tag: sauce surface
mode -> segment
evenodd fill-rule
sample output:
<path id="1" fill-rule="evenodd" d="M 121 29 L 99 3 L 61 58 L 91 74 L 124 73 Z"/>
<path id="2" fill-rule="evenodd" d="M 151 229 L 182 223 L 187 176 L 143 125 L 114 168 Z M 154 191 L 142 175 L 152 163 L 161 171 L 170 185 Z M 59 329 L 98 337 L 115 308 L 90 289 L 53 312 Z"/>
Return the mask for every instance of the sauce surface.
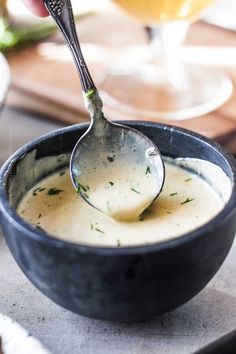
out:
<path id="1" fill-rule="evenodd" d="M 147 163 L 137 162 L 135 159 L 135 153 L 126 157 L 109 154 L 106 159 L 98 159 L 86 167 L 86 172 L 85 176 L 78 185 L 78 189 L 82 190 L 86 200 L 105 214 L 117 220 L 133 220 L 139 216 L 153 201 L 156 196 L 158 190 L 160 189 L 155 166 Z"/>
<path id="2" fill-rule="evenodd" d="M 117 221 L 102 213 L 87 204 L 75 191 L 71 182 L 68 170 L 62 170 L 44 179 L 33 187 L 23 198 L 18 206 L 17 212 L 27 222 L 58 238 L 77 243 L 99 246 L 108 246 L 117 247 L 156 243 L 180 236 L 206 223 L 221 211 L 226 201 L 203 179 L 198 175 L 171 163 L 165 162 L 166 176 L 163 190 L 154 204 L 138 218 L 134 221 L 130 222 Z M 218 167 L 212 164 L 204 162 L 209 165 L 202 165 L 202 169 L 212 171 L 217 180 Z"/>

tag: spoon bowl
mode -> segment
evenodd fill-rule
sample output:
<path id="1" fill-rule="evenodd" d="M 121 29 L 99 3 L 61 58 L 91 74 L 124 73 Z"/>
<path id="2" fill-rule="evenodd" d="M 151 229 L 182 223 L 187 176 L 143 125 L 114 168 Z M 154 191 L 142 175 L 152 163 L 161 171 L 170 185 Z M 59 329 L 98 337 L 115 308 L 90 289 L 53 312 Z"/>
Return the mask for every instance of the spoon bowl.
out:
<path id="1" fill-rule="evenodd" d="M 127 220 L 137 218 L 158 196 L 162 188 L 164 180 L 164 167 L 160 153 L 157 147 L 151 140 L 141 133 L 136 130 L 123 125 L 109 122 L 101 112 L 91 124 L 88 130 L 78 141 L 71 155 L 70 166 L 71 176 L 74 186 L 82 197 L 90 204 L 96 208 L 116 219 L 123 220 Z"/>

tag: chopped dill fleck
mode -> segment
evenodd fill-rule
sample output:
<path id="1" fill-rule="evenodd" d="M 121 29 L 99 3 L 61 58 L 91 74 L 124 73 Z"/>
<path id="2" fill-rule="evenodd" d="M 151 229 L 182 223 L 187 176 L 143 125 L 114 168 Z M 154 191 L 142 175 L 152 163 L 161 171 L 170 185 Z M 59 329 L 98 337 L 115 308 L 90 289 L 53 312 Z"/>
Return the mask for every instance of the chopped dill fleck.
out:
<path id="1" fill-rule="evenodd" d="M 140 215 L 139 216 L 139 221 L 142 221 L 140 222 L 144 221 L 144 215 L 142 214 Z"/>
<path id="2" fill-rule="evenodd" d="M 149 173 L 150 175 L 151 171 L 149 165 L 146 169 L 145 175 L 147 175 Z"/>
<path id="3" fill-rule="evenodd" d="M 85 96 L 88 98 L 92 98 L 94 95 L 96 91 L 95 89 L 90 89 L 86 94 L 85 92 Z"/>
<path id="4" fill-rule="evenodd" d="M 108 154 L 107 159 L 109 162 L 113 162 L 115 158 L 116 155 L 110 156 Z"/>
<path id="5" fill-rule="evenodd" d="M 63 171 L 58 174 L 61 176 L 62 176 L 67 172 Z"/>
<path id="6" fill-rule="evenodd" d="M 87 186 L 89 185 L 85 186 L 78 182 L 77 190 L 78 194 L 82 189 L 85 193 L 86 192 L 89 190 L 89 186 Z"/>
<path id="7" fill-rule="evenodd" d="M 181 204 L 182 205 L 190 202 L 194 200 L 194 198 L 186 198 L 186 200 L 179 204 Z"/>
<path id="8" fill-rule="evenodd" d="M 176 191 L 175 193 L 171 193 L 170 196 L 173 196 L 178 194 Z"/>
<path id="9" fill-rule="evenodd" d="M 64 158 L 64 156 L 59 157 L 56 161 L 58 162 L 62 162 Z"/>
<path id="10" fill-rule="evenodd" d="M 38 191 L 39 191 L 40 187 L 39 187 L 33 190 L 33 196 L 36 196 Z"/>
<path id="11" fill-rule="evenodd" d="M 189 179 L 185 179 L 184 182 L 187 182 L 193 179 L 191 178 L 187 178 Z"/>
<path id="12" fill-rule="evenodd" d="M 93 224 L 90 223 L 90 227 L 92 231 L 94 228 Z"/>
<path id="13" fill-rule="evenodd" d="M 45 190 L 45 188 L 37 187 L 39 188 L 34 189 L 33 192 L 33 196 L 36 196 L 37 194 L 37 192 L 41 192 Z"/>
<path id="14" fill-rule="evenodd" d="M 101 233 L 105 234 L 105 232 L 98 228 L 95 228 L 95 230 Z"/>
<path id="15" fill-rule="evenodd" d="M 138 194 L 142 194 L 140 192 L 133 188 L 131 188 L 132 191 Z"/>
<path id="16" fill-rule="evenodd" d="M 36 228 L 46 233 L 46 231 L 38 224 L 36 224 Z"/>
<path id="17" fill-rule="evenodd" d="M 114 184 L 114 183 L 110 181 L 109 182 L 109 183 L 112 187 Z"/>
<path id="18" fill-rule="evenodd" d="M 121 245 L 120 239 L 119 241 L 117 238 L 117 247 L 120 247 Z"/>
<path id="19" fill-rule="evenodd" d="M 64 190 L 59 189 L 55 188 L 50 188 L 47 193 L 47 195 L 57 195 L 64 191 Z"/>

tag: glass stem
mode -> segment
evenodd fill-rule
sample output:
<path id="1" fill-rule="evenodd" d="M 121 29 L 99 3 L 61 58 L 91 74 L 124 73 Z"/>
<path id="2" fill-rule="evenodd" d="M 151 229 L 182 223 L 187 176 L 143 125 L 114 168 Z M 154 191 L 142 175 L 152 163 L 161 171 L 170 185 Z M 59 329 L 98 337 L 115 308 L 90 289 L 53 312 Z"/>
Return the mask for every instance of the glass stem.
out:
<path id="1" fill-rule="evenodd" d="M 150 43 L 152 60 L 157 62 L 166 63 L 171 61 L 175 61 L 176 55 L 181 46 L 185 39 L 189 26 L 189 21 L 185 21 L 174 21 L 165 23 L 151 27 L 146 27 L 146 29 Z"/>

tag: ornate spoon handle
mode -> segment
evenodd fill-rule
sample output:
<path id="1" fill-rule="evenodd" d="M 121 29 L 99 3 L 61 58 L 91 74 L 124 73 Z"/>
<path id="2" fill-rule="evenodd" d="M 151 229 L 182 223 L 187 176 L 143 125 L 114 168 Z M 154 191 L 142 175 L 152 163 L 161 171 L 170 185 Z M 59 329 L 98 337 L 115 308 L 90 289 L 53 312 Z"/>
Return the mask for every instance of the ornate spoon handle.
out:
<path id="1" fill-rule="evenodd" d="M 44 0 L 44 3 L 48 11 L 55 21 L 62 33 L 72 53 L 79 75 L 81 83 L 82 89 L 86 94 L 97 90 L 95 85 L 92 79 L 83 56 L 76 31 L 74 18 L 71 4 L 70 0 Z"/>

